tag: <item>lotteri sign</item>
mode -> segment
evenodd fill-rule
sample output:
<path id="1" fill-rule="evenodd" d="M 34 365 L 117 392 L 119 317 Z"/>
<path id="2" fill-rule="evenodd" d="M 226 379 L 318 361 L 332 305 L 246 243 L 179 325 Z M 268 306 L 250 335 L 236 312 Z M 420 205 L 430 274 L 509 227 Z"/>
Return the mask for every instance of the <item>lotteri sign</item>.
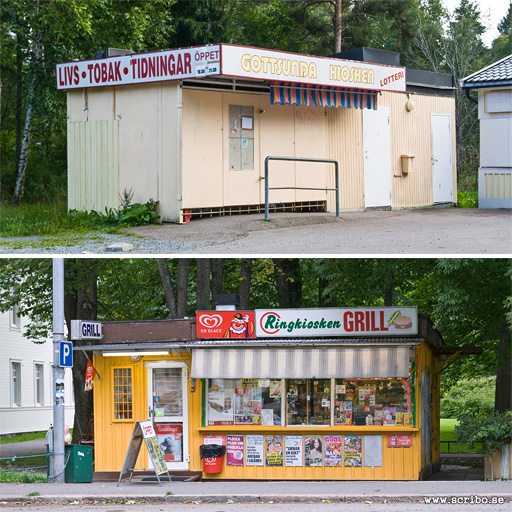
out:
<path id="1" fill-rule="evenodd" d="M 256 310 L 256 337 L 280 337 L 363 336 L 416 335 L 418 331 L 418 316 L 416 307 L 384 307 L 382 308 L 343 308 L 321 309 L 290 309 Z"/>
<path id="2" fill-rule="evenodd" d="M 71 339 L 74 340 L 97 339 L 102 339 L 102 323 L 93 321 L 71 320 Z"/>

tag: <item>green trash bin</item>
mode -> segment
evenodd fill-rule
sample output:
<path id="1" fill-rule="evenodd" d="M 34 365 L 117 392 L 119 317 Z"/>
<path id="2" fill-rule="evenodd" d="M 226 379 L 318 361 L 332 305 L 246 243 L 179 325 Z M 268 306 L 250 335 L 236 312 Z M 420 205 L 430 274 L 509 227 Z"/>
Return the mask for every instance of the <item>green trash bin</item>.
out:
<path id="1" fill-rule="evenodd" d="M 92 482 L 93 476 L 93 470 L 92 447 L 81 445 L 70 444 L 65 446 L 65 459 L 67 462 L 65 469 L 65 483 L 88 483 Z"/>

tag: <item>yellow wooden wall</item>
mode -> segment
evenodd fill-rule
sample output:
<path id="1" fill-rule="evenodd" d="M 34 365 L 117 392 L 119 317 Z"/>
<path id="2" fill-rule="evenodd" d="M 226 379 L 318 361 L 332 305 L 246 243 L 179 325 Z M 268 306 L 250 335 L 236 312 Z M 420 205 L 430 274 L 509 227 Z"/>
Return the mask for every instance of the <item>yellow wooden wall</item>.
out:
<path id="1" fill-rule="evenodd" d="M 439 394 L 440 372 L 435 373 L 440 363 L 435 361 L 431 347 L 424 343 L 417 347 L 416 396 L 416 427 L 376 427 L 342 426 L 322 428 L 298 428 L 259 426 L 224 426 L 202 427 L 202 384 L 198 379 L 195 392 L 190 392 L 190 380 L 188 380 L 188 429 L 189 437 L 190 471 L 201 471 L 202 467 L 199 452 L 205 434 L 311 435 L 315 436 L 352 434 L 383 435 L 383 466 L 379 468 L 311 467 L 269 467 L 225 466 L 222 473 L 215 475 L 202 474 L 205 479 L 262 479 L 333 480 L 417 480 L 421 469 L 421 439 L 419 426 L 421 422 L 420 384 L 423 368 L 431 372 L 433 385 L 432 396 L 432 463 L 439 457 Z M 94 365 L 103 378 L 94 382 L 95 448 L 95 472 L 120 471 L 122 467 L 135 422 L 147 420 L 147 373 L 144 362 L 162 360 L 160 356 L 144 357 L 138 362 L 134 362 L 128 357 L 111 357 L 95 356 Z M 133 372 L 133 420 L 113 420 L 113 371 L 114 367 L 130 367 Z M 413 434 L 413 447 L 387 448 L 387 434 L 409 433 Z M 142 449 L 137 464 L 137 468 L 146 468 L 148 464 L 146 450 Z M 177 356 L 169 356 L 164 360 L 182 362 Z M 190 355 L 182 354 L 183 358 L 190 364 Z"/>

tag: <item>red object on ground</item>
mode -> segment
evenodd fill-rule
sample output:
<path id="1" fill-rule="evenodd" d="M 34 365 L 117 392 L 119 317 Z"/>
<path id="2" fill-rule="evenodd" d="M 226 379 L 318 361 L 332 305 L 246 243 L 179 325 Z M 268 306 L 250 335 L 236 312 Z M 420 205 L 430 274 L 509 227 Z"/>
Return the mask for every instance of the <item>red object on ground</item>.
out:
<path id="1" fill-rule="evenodd" d="M 224 457 L 215 457 L 211 458 L 202 458 L 203 464 L 203 471 L 206 473 L 220 473 L 223 468 L 223 463 Z"/>

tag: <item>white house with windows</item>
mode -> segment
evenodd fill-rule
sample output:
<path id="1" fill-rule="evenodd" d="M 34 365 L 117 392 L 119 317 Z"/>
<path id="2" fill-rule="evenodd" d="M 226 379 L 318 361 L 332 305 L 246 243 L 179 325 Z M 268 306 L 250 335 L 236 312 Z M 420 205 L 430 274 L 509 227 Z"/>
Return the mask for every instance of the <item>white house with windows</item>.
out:
<path id="1" fill-rule="evenodd" d="M 39 344 L 25 338 L 23 332 L 26 320 L 18 314 L 18 309 L 16 305 L 11 311 L 4 313 L 0 313 L 0 435 L 47 430 L 53 422 L 52 370 L 53 356 L 52 342 L 50 338 Z M 72 427 L 74 412 L 71 370 L 66 369 L 65 376 L 65 422 Z"/>

